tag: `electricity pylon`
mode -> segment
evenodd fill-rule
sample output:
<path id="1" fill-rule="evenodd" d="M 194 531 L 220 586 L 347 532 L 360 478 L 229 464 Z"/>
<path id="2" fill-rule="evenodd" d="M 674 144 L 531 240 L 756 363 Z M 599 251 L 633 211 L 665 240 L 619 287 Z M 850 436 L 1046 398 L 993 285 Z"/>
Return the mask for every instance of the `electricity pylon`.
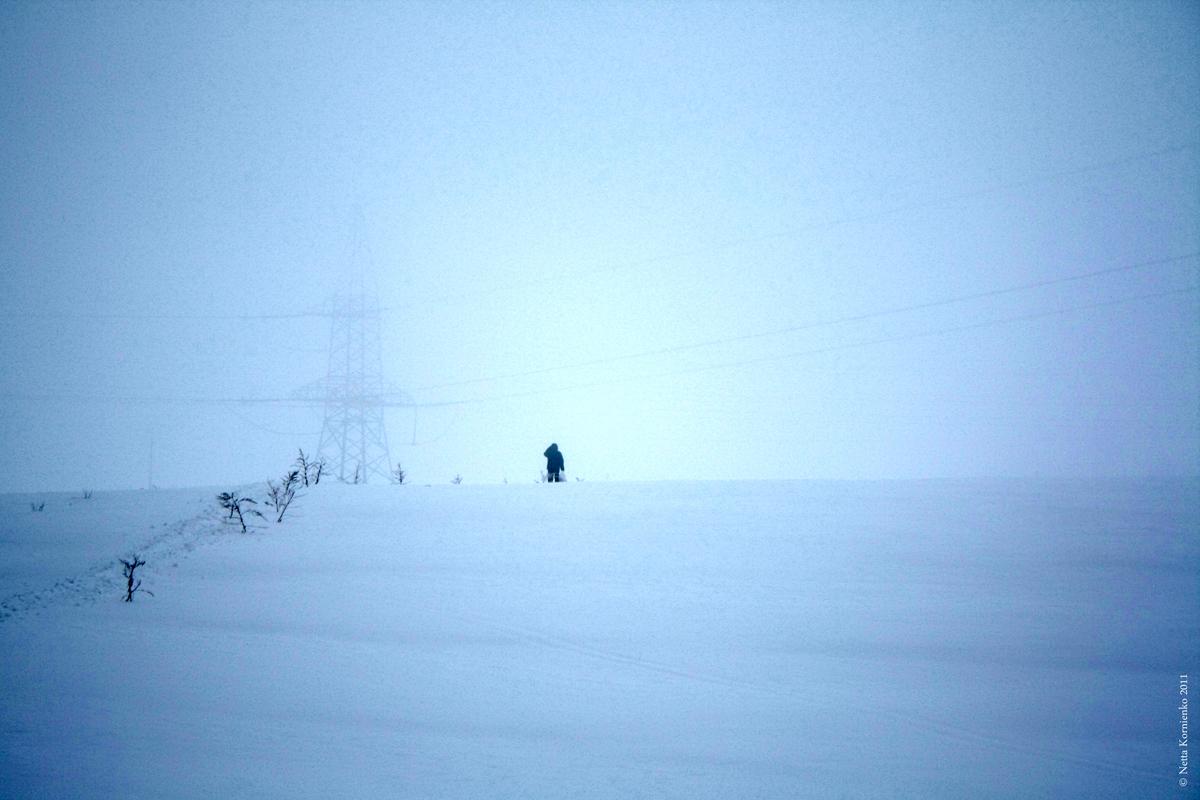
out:
<path id="1" fill-rule="evenodd" d="M 352 483 L 369 483 L 372 476 L 389 480 L 391 466 L 384 412 L 385 407 L 410 405 L 411 401 L 406 394 L 386 383 L 383 377 L 380 329 L 380 307 L 361 290 L 355 294 L 334 296 L 324 304 L 321 314 L 330 318 L 330 338 L 327 377 L 302 388 L 293 394 L 294 399 L 319 401 L 324 403 L 324 419 L 317 454 L 340 481 Z"/>
<path id="2" fill-rule="evenodd" d="M 412 405 L 412 398 L 385 382 L 383 378 L 380 326 L 381 309 L 374 295 L 367 294 L 365 275 L 372 259 L 365 232 L 366 222 L 361 208 L 357 208 L 352 226 L 349 266 L 354 272 L 350 292 L 333 296 L 315 313 L 331 320 L 327 376 L 293 393 L 293 398 L 323 403 L 324 418 L 317 454 L 340 481 L 367 484 L 373 476 L 387 481 L 390 477 L 391 465 L 384 411 L 385 407 L 407 407 Z"/>

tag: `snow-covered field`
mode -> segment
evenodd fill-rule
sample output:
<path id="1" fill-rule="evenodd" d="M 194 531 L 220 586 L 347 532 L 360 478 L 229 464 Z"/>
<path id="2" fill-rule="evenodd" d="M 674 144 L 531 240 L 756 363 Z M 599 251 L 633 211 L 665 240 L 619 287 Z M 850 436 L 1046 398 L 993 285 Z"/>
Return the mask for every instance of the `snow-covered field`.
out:
<path id="1" fill-rule="evenodd" d="M 261 524 L 247 536 L 222 522 L 212 490 L 0 497 L 0 796 L 16 798 L 1084 798 L 1179 798 L 1194 794 L 1178 785 L 1178 674 L 1197 671 L 1199 482 L 1158 480 L 1098 482 L 1017 481 L 684 483 L 364 487 L 322 484 L 298 499 L 283 524 Z M 147 596 L 121 604 L 116 556 L 141 551 Z"/>

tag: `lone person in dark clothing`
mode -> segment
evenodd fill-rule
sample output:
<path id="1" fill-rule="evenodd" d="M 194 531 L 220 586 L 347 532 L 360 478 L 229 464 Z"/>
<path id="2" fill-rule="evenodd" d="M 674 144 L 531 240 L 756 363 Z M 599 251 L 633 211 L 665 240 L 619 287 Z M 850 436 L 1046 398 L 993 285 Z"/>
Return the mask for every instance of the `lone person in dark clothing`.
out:
<path id="1" fill-rule="evenodd" d="M 547 459 L 547 482 L 563 482 L 562 472 L 565 470 L 563 456 L 556 443 L 552 443 L 543 454 Z"/>

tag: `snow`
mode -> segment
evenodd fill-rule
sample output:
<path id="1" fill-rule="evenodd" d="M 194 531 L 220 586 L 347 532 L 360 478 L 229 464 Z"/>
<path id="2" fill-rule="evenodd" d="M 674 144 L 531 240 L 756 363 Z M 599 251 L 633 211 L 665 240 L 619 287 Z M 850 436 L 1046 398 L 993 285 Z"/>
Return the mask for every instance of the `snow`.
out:
<path id="1" fill-rule="evenodd" d="M 1094 481 L 584 483 L 492 486 L 351 486 L 323 483 L 297 499 L 282 524 L 260 521 L 248 535 L 222 521 L 213 489 L 98 494 L 90 500 L 47 494 L 44 512 L 29 511 L 30 496 L 0 496 L 0 687 L 0 797 L 324 798 L 1146 798 L 1187 796 L 1177 785 L 1177 676 L 1197 667 L 1198 480 Z M 146 557 L 144 593 L 122 604 L 118 558 L 136 550 Z"/>

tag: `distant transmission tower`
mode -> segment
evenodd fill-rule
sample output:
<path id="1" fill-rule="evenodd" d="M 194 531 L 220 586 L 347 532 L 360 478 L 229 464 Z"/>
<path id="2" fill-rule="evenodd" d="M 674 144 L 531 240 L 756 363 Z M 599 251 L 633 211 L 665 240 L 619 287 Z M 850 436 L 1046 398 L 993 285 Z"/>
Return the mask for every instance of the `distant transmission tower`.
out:
<path id="1" fill-rule="evenodd" d="M 325 311 L 331 320 L 328 368 L 326 378 L 307 386 L 296 393 L 299 398 L 324 401 L 324 418 L 317 454 L 338 479 L 347 482 L 368 483 L 373 475 L 386 479 L 391 466 L 382 401 L 385 390 L 382 376 L 378 305 L 368 302 L 364 294 L 337 296 L 326 302 Z"/>
<path id="2" fill-rule="evenodd" d="M 340 481 L 352 483 L 369 483 L 372 476 L 388 481 L 392 472 L 384 412 L 385 407 L 408 407 L 413 402 L 406 394 L 386 383 L 383 376 L 380 325 L 381 310 L 375 297 L 368 297 L 360 271 L 354 293 L 333 296 L 323 305 L 320 314 L 331 319 L 327 376 L 292 393 L 295 399 L 323 402 L 324 418 L 317 454 Z M 356 237 L 354 256 L 361 257 L 362 235 Z"/>

